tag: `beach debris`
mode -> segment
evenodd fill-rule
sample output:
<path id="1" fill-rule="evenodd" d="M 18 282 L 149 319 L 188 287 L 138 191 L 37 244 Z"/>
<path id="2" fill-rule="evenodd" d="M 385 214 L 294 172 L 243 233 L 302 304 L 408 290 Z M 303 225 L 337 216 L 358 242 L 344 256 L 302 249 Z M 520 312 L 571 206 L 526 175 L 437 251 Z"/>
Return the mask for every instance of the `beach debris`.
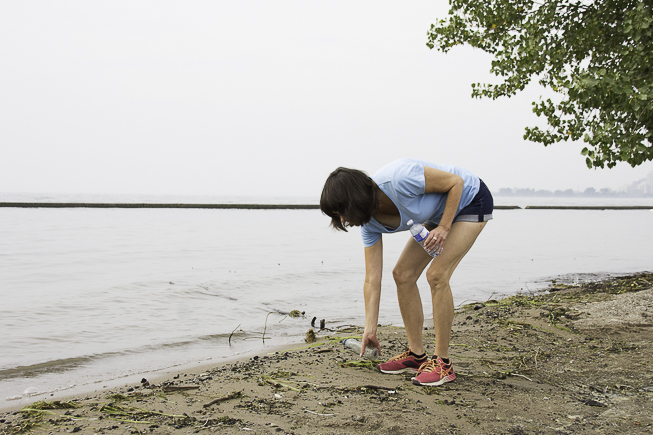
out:
<path id="1" fill-rule="evenodd" d="M 221 403 L 221 402 L 233 399 L 242 397 L 242 391 L 234 391 L 229 394 L 225 396 L 211 400 L 211 401 L 203 405 L 204 409 L 205 408 L 212 406 L 212 405 Z"/>
<path id="2" fill-rule="evenodd" d="M 358 326 L 354 325 L 342 325 L 335 328 L 341 333 L 351 333 L 362 332 L 362 328 Z"/>
<path id="3" fill-rule="evenodd" d="M 231 345 L 231 338 L 236 330 L 242 325 L 240 323 L 232 332 L 229 336 L 228 340 L 228 344 Z M 267 320 L 267 317 L 266 318 Z"/>
<path id="4" fill-rule="evenodd" d="M 183 391 L 199 389 L 201 387 L 198 385 L 167 385 L 163 387 L 162 386 L 162 391 L 165 392 Z"/>
<path id="5" fill-rule="evenodd" d="M 293 310 L 288 313 L 289 317 L 291 317 L 295 318 L 303 316 L 304 312 L 300 312 L 299 310 Z"/>
<path id="6" fill-rule="evenodd" d="M 267 322 L 269 315 L 273 313 L 274 312 L 268 312 L 268 315 L 267 313 L 264 326 L 264 330 L 263 332 L 262 337 L 263 343 L 265 339 L 265 335 L 267 327 Z"/>
<path id="7" fill-rule="evenodd" d="M 276 371 L 266 375 L 261 376 L 259 379 L 258 384 L 262 386 L 266 384 L 270 384 L 276 388 L 284 388 L 295 391 L 299 392 L 303 388 L 309 384 L 305 383 L 302 384 L 296 381 L 288 380 L 289 379 L 282 381 L 278 378 L 288 378 L 297 374 L 281 370 Z"/>
<path id="8" fill-rule="evenodd" d="M 306 333 L 305 337 L 305 341 L 308 343 L 312 343 L 316 341 L 317 339 L 316 335 L 313 329 L 311 327 Z"/>
<path id="9" fill-rule="evenodd" d="M 363 385 L 359 387 L 356 387 L 356 389 L 367 390 L 372 390 L 379 391 L 379 390 L 388 392 L 388 394 L 395 394 L 396 390 L 395 389 L 382 386 L 372 385 Z"/>
<path id="10" fill-rule="evenodd" d="M 296 386 L 294 386 L 287 382 L 283 382 L 273 378 L 267 378 L 266 377 L 265 382 L 272 385 L 277 388 L 284 388 L 298 392 L 302 390 Z"/>
<path id="11" fill-rule="evenodd" d="M 28 407 L 22 409 L 42 410 L 61 409 L 74 409 L 80 407 L 81 405 L 73 401 L 67 401 L 63 402 L 59 401 L 50 401 L 52 402 L 44 401 L 39 401 L 34 403 Z"/>
<path id="12" fill-rule="evenodd" d="M 440 387 L 442 386 L 424 386 L 420 389 L 427 395 L 436 395 L 440 394 Z"/>
<path id="13" fill-rule="evenodd" d="M 361 357 L 362 344 L 360 340 L 353 338 L 346 338 L 348 339 L 343 339 L 341 343 L 347 347 L 351 349 Z M 378 349 L 373 347 L 367 346 L 363 352 L 362 357 L 371 360 L 376 360 L 379 355 Z"/>
<path id="14" fill-rule="evenodd" d="M 481 303 L 476 304 L 473 308 L 475 310 L 479 310 L 485 307 L 485 304 Z"/>
<path id="15" fill-rule="evenodd" d="M 511 376 L 515 376 L 522 377 L 532 382 L 532 379 L 524 375 L 516 373 L 510 373 Z"/>
<path id="16" fill-rule="evenodd" d="M 142 408 L 123 405 L 122 406 L 114 403 L 104 405 L 98 410 L 111 416 L 129 416 L 133 418 L 160 416 L 178 418 L 182 418 L 187 417 L 187 415 L 169 414 L 159 411 L 155 411 Z M 145 423 L 145 421 L 139 420 L 131 420 L 131 422 L 138 423 Z"/>
<path id="17" fill-rule="evenodd" d="M 282 400 L 263 398 L 255 398 L 251 400 L 241 400 L 238 404 L 234 405 L 234 408 L 242 408 L 254 413 L 258 414 L 273 415 L 271 414 L 280 415 L 286 415 L 287 410 L 293 406 L 292 402 Z"/>
<path id="18" fill-rule="evenodd" d="M 349 360 L 351 361 L 347 361 L 340 363 L 340 366 L 344 368 L 352 367 L 357 368 L 374 368 L 378 365 L 378 361 L 366 360 Z"/>
<path id="19" fill-rule="evenodd" d="M 336 414 L 330 414 L 320 413 L 306 409 L 304 409 L 305 412 L 320 416 L 333 416 Z"/>
<path id="20" fill-rule="evenodd" d="M 317 319 L 317 317 L 313 317 L 311 321 L 311 327 L 315 327 L 315 322 Z"/>
<path id="21" fill-rule="evenodd" d="M 607 405 L 592 399 L 584 399 L 586 400 L 581 400 L 582 404 L 584 405 L 596 407 L 607 407 Z"/>
<path id="22" fill-rule="evenodd" d="M 326 329 L 325 328 L 325 319 L 321 319 L 320 322 L 320 330 Z"/>

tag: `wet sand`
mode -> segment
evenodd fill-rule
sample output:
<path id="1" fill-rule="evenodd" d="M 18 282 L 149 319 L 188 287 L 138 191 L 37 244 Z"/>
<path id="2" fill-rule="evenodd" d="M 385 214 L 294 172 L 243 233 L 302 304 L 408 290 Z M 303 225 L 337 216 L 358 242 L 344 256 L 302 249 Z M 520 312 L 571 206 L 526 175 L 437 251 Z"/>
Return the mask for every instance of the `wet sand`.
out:
<path id="1" fill-rule="evenodd" d="M 363 333 L 359 327 L 340 328 L 339 332 L 317 331 L 317 342 L 208 367 L 72 398 L 33 403 L 20 410 L 0 413 L 0 432 L 9 434 L 28 433 L 136 434 L 141 433 L 252 433 L 339 434 L 372 432 L 383 434 L 480 434 L 653 433 L 653 274 L 640 274 L 576 286 L 552 285 L 547 294 L 528 294 L 471 304 L 456 311 L 450 352 L 458 379 L 439 387 L 419 387 L 412 384 L 410 375 L 386 375 L 374 370 L 374 364 L 360 359 L 338 341 Z M 402 352 L 407 345 L 403 329 L 386 325 L 378 330 L 384 359 Z M 425 342 L 433 349 L 434 331 L 427 327 L 424 331 Z"/>

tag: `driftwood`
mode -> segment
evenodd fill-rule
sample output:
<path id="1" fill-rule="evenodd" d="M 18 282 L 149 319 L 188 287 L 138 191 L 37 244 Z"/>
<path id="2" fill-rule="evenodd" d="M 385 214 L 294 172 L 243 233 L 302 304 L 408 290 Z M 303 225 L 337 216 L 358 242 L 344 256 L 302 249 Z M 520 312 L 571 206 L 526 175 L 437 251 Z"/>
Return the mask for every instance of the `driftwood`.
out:
<path id="1" fill-rule="evenodd" d="M 265 381 L 270 384 L 276 387 L 282 387 L 282 384 L 281 384 L 275 380 L 270 378 L 267 378 Z"/>
<path id="2" fill-rule="evenodd" d="M 359 388 L 363 388 L 373 390 L 381 390 L 392 391 L 396 389 L 394 388 L 389 388 L 381 386 L 369 385 L 364 385 L 359 387 Z"/>
<path id="3" fill-rule="evenodd" d="M 229 337 L 228 341 L 229 347 L 231 344 L 231 338 L 234 333 L 241 325 L 240 323 L 232 332 Z"/>
<path id="4" fill-rule="evenodd" d="M 306 409 L 304 409 L 305 412 L 320 416 L 333 416 L 336 414 L 332 414 L 320 413 Z"/>
<path id="5" fill-rule="evenodd" d="M 301 389 L 292 385 L 288 383 L 281 382 L 271 378 L 265 378 L 265 382 L 270 384 L 274 386 L 276 388 L 286 388 L 290 390 L 297 391 L 301 391 Z"/>
<path id="6" fill-rule="evenodd" d="M 221 397 L 213 400 L 203 405 L 204 409 L 215 404 L 221 403 L 221 402 L 232 399 L 239 398 L 243 395 L 241 391 L 235 391 L 225 396 Z"/>
<path id="7" fill-rule="evenodd" d="M 272 312 L 269 312 L 266 316 L 265 320 L 264 329 L 262 336 L 262 337 L 263 343 L 265 339 L 265 335 L 267 327 L 267 321 L 270 314 L 272 314 Z"/>
<path id="8" fill-rule="evenodd" d="M 201 387 L 198 385 L 169 385 L 162 387 L 162 391 L 165 392 L 181 391 L 198 389 Z"/>

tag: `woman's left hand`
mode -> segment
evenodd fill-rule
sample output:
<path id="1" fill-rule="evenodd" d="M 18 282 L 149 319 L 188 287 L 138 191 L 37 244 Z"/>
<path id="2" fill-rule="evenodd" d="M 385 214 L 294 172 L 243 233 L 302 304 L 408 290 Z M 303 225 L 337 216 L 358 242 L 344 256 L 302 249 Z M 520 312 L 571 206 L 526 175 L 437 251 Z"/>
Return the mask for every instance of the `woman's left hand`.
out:
<path id="1" fill-rule="evenodd" d="M 434 229 L 430 231 L 424 246 L 430 251 L 435 249 L 438 254 L 441 253 L 443 247 L 450 230 L 441 224 Z"/>

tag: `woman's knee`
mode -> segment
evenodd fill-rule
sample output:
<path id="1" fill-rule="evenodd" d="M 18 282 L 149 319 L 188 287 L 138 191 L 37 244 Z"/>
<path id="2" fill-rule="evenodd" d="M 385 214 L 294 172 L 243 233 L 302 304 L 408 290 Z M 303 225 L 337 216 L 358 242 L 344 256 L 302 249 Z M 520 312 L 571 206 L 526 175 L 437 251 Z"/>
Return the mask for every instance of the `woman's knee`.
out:
<path id="1" fill-rule="evenodd" d="M 427 272 L 426 277 L 428 282 L 431 289 L 431 293 L 434 294 L 442 290 L 449 288 L 449 276 L 446 271 L 430 268 Z"/>
<path id="2" fill-rule="evenodd" d="M 395 266 L 393 270 L 393 277 L 396 284 L 399 288 L 403 285 L 411 285 L 416 283 L 419 275 L 416 276 L 415 271 L 408 269 L 403 268 L 399 266 Z"/>

